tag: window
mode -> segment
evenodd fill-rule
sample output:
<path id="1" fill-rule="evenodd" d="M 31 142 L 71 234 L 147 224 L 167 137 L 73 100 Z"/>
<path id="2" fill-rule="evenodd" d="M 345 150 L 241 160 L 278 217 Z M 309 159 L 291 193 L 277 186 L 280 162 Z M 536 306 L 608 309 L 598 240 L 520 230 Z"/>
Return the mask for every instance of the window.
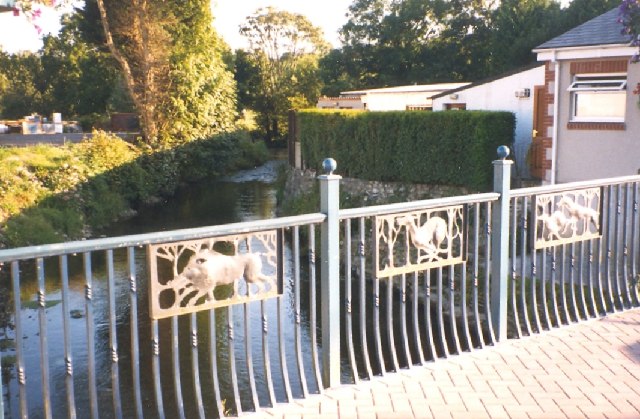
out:
<path id="1" fill-rule="evenodd" d="M 571 93 L 572 107 L 572 114 L 571 121 L 580 122 L 624 122 L 626 103 L 626 74 L 599 74 L 597 75 L 578 75 L 574 76 L 574 81 L 568 89 Z"/>

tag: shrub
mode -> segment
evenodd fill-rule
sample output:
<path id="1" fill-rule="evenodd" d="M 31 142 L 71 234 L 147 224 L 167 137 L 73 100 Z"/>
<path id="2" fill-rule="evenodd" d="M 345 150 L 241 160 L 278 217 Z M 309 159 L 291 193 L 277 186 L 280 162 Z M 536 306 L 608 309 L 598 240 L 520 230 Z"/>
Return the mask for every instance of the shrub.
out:
<path id="1" fill-rule="evenodd" d="M 333 157 L 338 163 L 338 172 L 344 175 L 372 180 L 441 184 L 464 186 L 474 190 L 488 190 L 492 181 L 492 162 L 495 158 L 497 147 L 504 144 L 512 145 L 515 126 L 515 115 L 507 112 L 466 111 L 462 112 L 371 112 L 306 110 L 297 113 L 303 159 L 308 166 L 318 169 L 324 157 Z"/>

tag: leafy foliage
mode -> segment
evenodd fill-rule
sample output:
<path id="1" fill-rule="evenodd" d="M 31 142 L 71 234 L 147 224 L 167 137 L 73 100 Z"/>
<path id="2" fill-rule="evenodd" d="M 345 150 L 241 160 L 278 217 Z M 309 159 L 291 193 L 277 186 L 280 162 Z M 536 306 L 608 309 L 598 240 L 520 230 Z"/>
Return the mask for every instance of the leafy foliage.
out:
<path id="1" fill-rule="evenodd" d="M 268 141 L 278 139 L 285 130 L 287 111 L 292 107 L 308 107 L 315 103 L 320 93 L 321 84 L 318 74 L 318 58 L 329 49 L 322 36 L 321 30 L 316 27 L 304 16 L 270 8 L 258 9 L 241 27 L 240 31 L 249 41 L 251 49 L 249 53 L 238 52 L 236 62 L 236 76 L 243 105 L 259 113 L 258 120 Z"/>
<path id="2" fill-rule="evenodd" d="M 0 193 L 4 197 L 0 202 L 0 247 L 47 243 L 79 238 L 90 234 L 90 229 L 104 226 L 130 210 L 173 194 L 181 182 L 211 178 L 235 169 L 254 165 L 266 159 L 267 153 L 263 143 L 251 143 L 246 133 L 238 132 L 215 136 L 168 150 L 154 152 L 149 149 L 133 146 L 117 137 L 101 132 L 95 132 L 92 140 L 60 147 L 42 145 L 33 147 L 10 148 L 0 149 Z"/>
<path id="3" fill-rule="evenodd" d="M 573 0 L 569 6 L 562 9 L 560 0 L 354 0 L 347 15 L 348 21 L 340 30 L 344 46 L 325 56 L 321 62 L 321 73 L 325 87 L 322 94 L 334 95 L 340 91 L 407 84 L 479 80 L 524 66 L 536 60 L 531 50 L 541 43 L 615 7 L 621 0 Z"/>
<path id="4" fill-rule="evenodd" d="M 333 112 L 314 110 L 298 112 L 303 160 L 312 167 L 331 155 L 338 163 L 338 172 L 350 176 L 371 180 L 396 181 L 464 186 L 477 190 L 488 189 L 492 179 L 491 161 L 495 159 L 495 151 L 499 145 L 513 143 L 515 120 L 513 113 L 476 111 L 456 112 L 365 112 L 347 111 Z"/>

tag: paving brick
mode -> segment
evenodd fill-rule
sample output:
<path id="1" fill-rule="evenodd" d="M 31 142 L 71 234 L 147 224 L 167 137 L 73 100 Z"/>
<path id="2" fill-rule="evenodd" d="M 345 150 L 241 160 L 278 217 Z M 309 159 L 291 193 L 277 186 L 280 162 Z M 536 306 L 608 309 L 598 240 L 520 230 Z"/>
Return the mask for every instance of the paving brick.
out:
<path id="1" fill-rule="evenodd" d="M 640 370 L 637 365 L 640 354 L 637 344 L 640 333 L 640 310 L 635 309 L 596 320 L 582 322 L 518 340 L 508 341 L 482 349 L 393 373 L 362 382 L 357 386 L 342 386 L 291 404 L 280 404 L 271 409 L 265 409 L 254 415 L 276 418 L 363 418 L 528 418 L 640 418 Z"/>

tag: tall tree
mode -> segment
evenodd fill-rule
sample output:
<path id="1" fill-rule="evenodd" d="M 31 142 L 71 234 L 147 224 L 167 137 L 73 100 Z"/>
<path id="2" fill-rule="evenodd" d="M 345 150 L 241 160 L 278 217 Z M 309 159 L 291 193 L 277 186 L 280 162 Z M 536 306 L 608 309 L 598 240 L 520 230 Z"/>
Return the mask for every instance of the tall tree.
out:
<path id="1" fill-rule="evenodd" d="M 221 41 L 211 27 L 209 4 L 206 0 L 170 0 L 159 2 L 144 0 L 96 0 L 105 41 L 111 53 L 118 63 L 128 90 L 140 116 L 145 140 L 149 143 L 184 141 L 209 135 L 229 127 L 234 119 L 235 87 L 222 59 Z"/>
<path id="2" fill-rule="evenodd" d="M 250 64 L 259 70 L 259 85 L 254 87 L 258 90 L 253 109 L 259 113 L 259 120 L 268 141 L 278 139 L 281 134 L 281 128 L 285 123 L 287 110 L 294 104 L 304 103 L 309 104 L 314 102 L 319 94 L 319 82 L 317 74 L 317 59 L 328 50 L 328 44 L 323 38 L 322 31 L 316 27 L 303 15 L 281 11 L 270 7 L 257 10 L 253 15 L 249 16 L 240 29 L 240 33 L 248 39 L 251 51 Z M 314 77 L 318 82 L 313 82 Z"/>

